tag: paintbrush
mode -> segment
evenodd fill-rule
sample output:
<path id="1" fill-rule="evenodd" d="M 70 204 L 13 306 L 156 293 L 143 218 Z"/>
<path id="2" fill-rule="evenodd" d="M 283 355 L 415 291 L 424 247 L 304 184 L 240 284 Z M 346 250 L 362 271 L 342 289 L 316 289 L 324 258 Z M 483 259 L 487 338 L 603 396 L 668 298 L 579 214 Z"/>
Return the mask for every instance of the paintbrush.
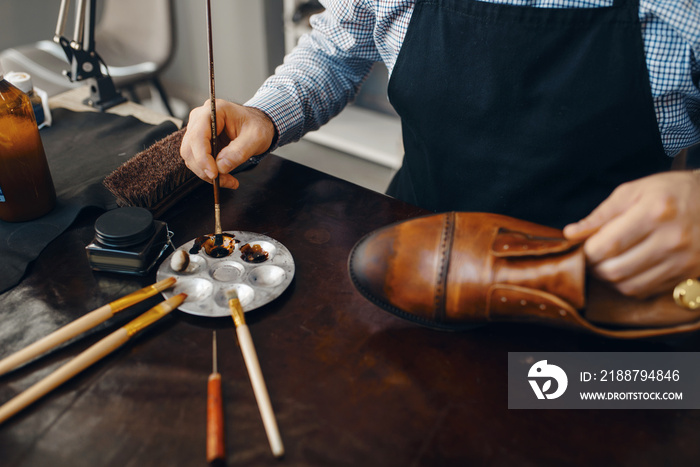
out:
<path id="1" fill-rule="evenodd" d="M 1 423 L 60 385 L 123 345 L 137 333 L 177 308 L 186 299 L 186 294 L 178 294 L 162 302 L 128 323 L 124 326 L 99 341 L 53 372 L 0 407 L 0 423 Z"/>
<path id="2" fill-rule="evenodd" d="M 177 281 L 173 276 L 122 297 L 90 312 L 19 351 L 7 357 L 0 361 L 0 375 L 5 373 L 27 362 L 41 354 L 94 327 L 112 317 L 117 313 L 131 306 L 155 295 L 170 287 Z"/>
<path id="3" fill-rule="evenodd" d="M 207 35 L 207 40 L 209 64 L 209 83 L 210 105 L 210 135 L 211 155 L 215 160 L 218 154 L 217 145 L 217 121 L 215 95 L 215 83 L 214 60 L 212 31 L 211 4 L 210 0 L 206 0 L 206 7 Z M 220 218 L 219 181 L 218 171 L 212 182 L 215 208 L 215 235 L 217 245 L 221 245 L 223 242 L 221 222 Z"/>
<path id="4" fill-rule="evenodd" d="M 244 313 L 235 288 L 226 292 L 226 296 L 235 326 L 239 343 L 260 412 L 273 455 L 280 458 L 284 453 L 284 448 L 261 369 L 249 329 L 245 321 Z"/>

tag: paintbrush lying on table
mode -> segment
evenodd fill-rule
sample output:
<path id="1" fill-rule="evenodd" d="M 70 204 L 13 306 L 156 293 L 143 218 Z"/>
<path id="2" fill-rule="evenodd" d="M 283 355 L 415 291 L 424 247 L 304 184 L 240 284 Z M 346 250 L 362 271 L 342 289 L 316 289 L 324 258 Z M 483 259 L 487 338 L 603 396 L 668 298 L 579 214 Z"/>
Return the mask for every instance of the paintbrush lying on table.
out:
<path id="1" fill-rule="evenodd" d="M 226 294 L 231 314 L 234 322 L 239 343 L 249 375 L 254 392 L 272 452 L 275 457 L 281 457 L 284 453 L 284 448 L 265 382 L 262 373 L 257 355 L 248 326 L 245 321 L 244 313 L 235 289 L 230 289 Z"/>
<path id="2" fill-rule="evenodd" d="M 34 358 L 107 320 L 119 312 L 159 293 L 171 287 L 176 281 L 175 277 L 170 277 L 129 294 L 94 310 L 88 313 L 19 351 L 5 358 L 0 361 L 0 375 L 28 362 Z"/>
<path id="3" fill-rule="evenodd" d="M 178 294 L 160 303 L 116 331 L 105 337 L 53 372 L 0 407 L 0 424 L 49 392 L 123 345 L 137 333 L 168 314 L 179 306 L 186 299 L 186 294 Z"/>

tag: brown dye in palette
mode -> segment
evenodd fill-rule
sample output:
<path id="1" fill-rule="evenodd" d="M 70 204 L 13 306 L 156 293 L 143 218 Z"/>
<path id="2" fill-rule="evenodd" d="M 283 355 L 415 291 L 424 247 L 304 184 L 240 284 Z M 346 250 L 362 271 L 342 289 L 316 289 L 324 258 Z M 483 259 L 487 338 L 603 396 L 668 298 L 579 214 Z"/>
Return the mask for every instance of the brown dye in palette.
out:
<path id="1" fill-rule="evenodd" d="M 202 246 L 207 254 L 213 258 L 222 258 L 232 254 L 239 240 L 237 240 L 233 234 L 225 233 L 219 234 L 205 235 L 196 238 L 193 245 L 188 252 L 191 254 L 196 254 L 201 250 Z"/>
<path id="2" fill-rule="evenodd" d="M 270 254 L 264 250 L 259 244 L 248 244 L 243 245 L 240 249 L 241 253 L 241 259 L 247 262 L 252 263 L 261 263 L 267 260 Z"/>

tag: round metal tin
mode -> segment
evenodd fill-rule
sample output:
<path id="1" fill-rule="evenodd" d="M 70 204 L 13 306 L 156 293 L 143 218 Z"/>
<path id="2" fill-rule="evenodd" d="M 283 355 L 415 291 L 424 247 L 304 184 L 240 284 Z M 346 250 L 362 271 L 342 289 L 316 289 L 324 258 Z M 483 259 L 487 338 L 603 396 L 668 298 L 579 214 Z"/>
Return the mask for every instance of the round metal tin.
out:
<path id="1" fill-rule="evenodd" d="M 161 293 L 167 298 L 179 293 L 185 293 L 189 296 L 178 309 L 189 314 L 207 317 L 221 317 L 230 316 L 227 294 L 231 289 L 235 289 L 244 311 L 249 312 L 270 302 L 282 294 L 292 281 L 295 270 L 294 260 L 288 249 L 278 241 L 262 234 L 243 231 L 225 231 L 234 236 L 238 242 L 232 254 L 222 258 L 214 258 L 207 255 L 202 247 L 197 254 L 189 254 L 189 266 L 183 271 L 174 271 L 169 263 L 174 251 L 161 265 L 157 273 L 158 280 L 173 276 L 177 278 L 176 286 Z M 240 250 L 245 244 L 260 245 L 269 257 L 262 262 L 252 263 L 244 261 Z M 194 239 L 177 248 L 189 252 L 195 241 Z"/>

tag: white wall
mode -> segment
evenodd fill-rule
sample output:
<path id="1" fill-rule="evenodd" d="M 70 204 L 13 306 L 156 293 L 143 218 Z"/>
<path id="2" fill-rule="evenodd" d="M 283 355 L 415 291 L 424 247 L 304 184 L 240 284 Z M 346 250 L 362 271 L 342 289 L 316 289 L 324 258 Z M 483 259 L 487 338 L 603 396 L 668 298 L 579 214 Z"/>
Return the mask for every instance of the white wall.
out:
<path id="1" fill-rule="evenodd" d="M 239 102 L 245 101 L 253 94 L 268 75 L 267 41 L 264 16 L 265 10 L 264 2 L 257 0 L 213 0 L 212 5 L 214 53 L 217 97 Z M 205 1 L 175 0 L 178 32 L 177 57 L 165 73 L 164 80 L 174 86 L 180 86 L 180 92 L 190 92 L 198 105 L 208 97 L 208 57 L 207 53 Z"/>
<path id="2" fill-rule="evenodd" d="M 0 9 L 0 50 L 30 42 L 52 38 L 55 30 L 60 2 L 60 0 L 3 0 Z"/>

